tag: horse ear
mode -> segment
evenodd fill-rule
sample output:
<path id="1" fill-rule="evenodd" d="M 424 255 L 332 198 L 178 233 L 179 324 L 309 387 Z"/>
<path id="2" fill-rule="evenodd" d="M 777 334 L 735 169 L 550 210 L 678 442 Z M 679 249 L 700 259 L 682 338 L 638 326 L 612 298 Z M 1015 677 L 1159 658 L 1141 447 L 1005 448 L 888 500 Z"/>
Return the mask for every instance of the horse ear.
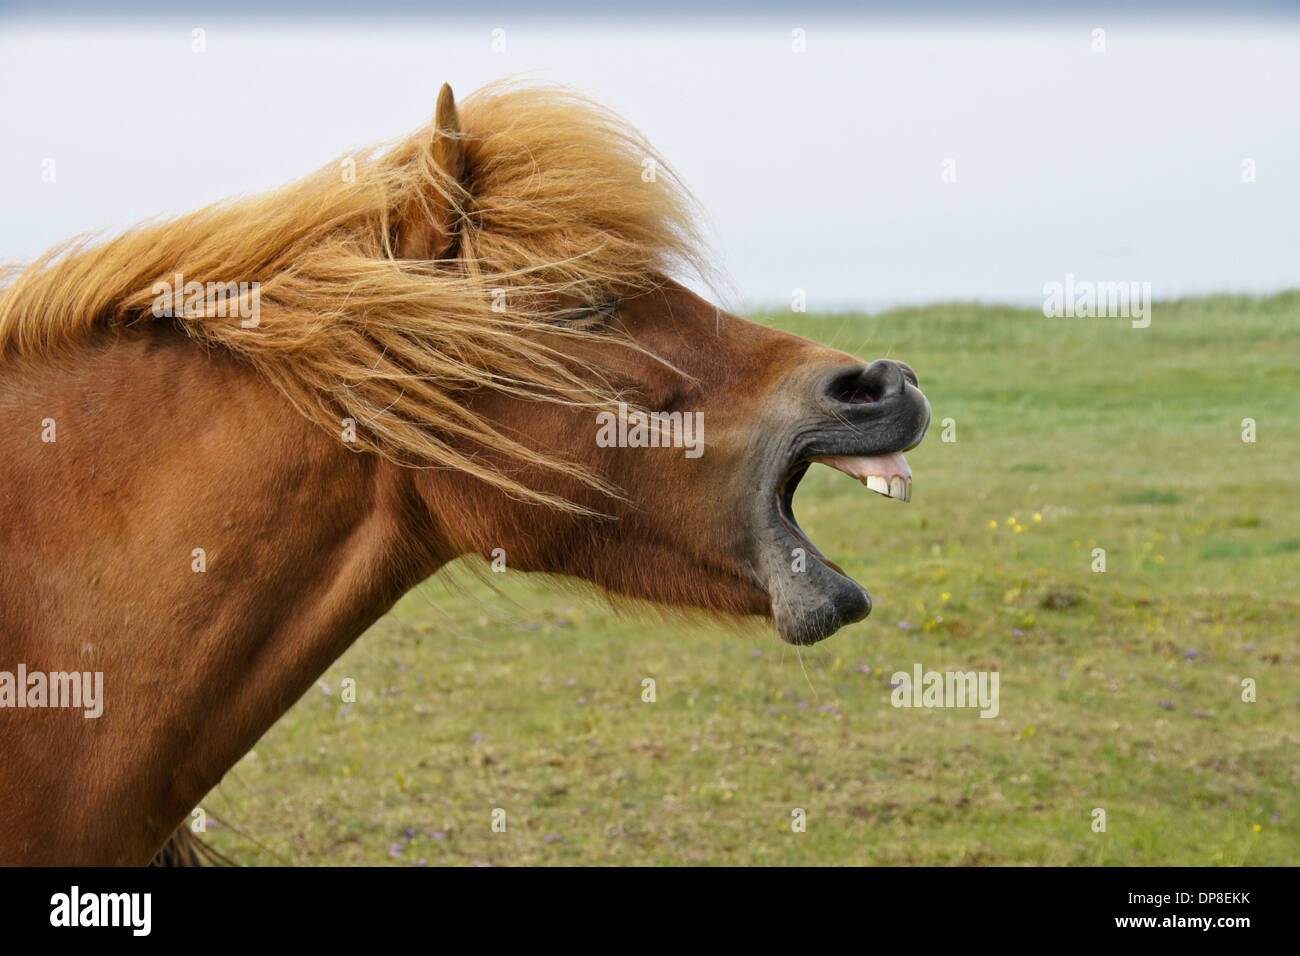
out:
<path id="1" fill-rule="evenodd" d="M 400 257 L 408 259 L 436 259 L 445 257 L 454 244 L 454 223 L 456 212 L 443 195 L 435 194 L 412 197 L 407 203 L 399 226 L 397 251 Z M 465 161 L 461 143 L 459 118 L 452 90 L 448 84 L 444 83 L 438 97 L 429 148 L 431 160 L 451 182 L 457 185 L 464 184 Z"/>

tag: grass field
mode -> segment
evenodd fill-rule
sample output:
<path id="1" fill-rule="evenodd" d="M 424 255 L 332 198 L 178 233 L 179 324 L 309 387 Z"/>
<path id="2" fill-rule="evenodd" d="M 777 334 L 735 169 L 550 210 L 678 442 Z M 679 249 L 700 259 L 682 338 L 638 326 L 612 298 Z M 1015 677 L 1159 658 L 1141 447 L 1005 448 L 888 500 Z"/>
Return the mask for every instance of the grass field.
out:
<path id="1" fill-rule="evenodd" d="M 885 500 L 828 468 L 813 468 L 796 498 L 796 512 L 814 542 L 872 591 L 876 608 L 869 619 L 798 653 L 767 632 L 617 618 L 598 601 L 516 573 L 490 576 L 508 602 L 468 575 L 459 589 L 436 578 L 408 596 L 352 648 L 205 800 L 211 843 L 247 864 L 1294 864 L 1300 861 L 1300 422 L 1300 292 L 1261 300 L 1227 297 L 1155 304 L 1151 327 L 1134 330 L 1126 319 L 1049 319 L 1036 312 L 958 304 L 873 316 L 775 315 L 764 320 L 868 357 L 895 356 L 917 368 L 936 420 L 925 443 L 908 456 L 916 476 L 912 504 Z M 919 663 L 927 670 L 997 670 L 1001 713 L 989 720 L 972 710 L 891 707 L 891 674 Z M 339 699 L 344 678 L 356 680 L 356 703 Z M 492 832 L 493 808 L 506 811 L 506 832 Z M 806 832 L 792 832 L 793 809 L 806 810 Z M 1093 572 L 1093 548 L 1105 549 L 1106 572 Z M 1257 701 L 1243 702 L 1243 678 L 1255 680 Z M 656 681 L 656 702 L 642 702 L 645 677 Z M 1256 421 L 1256 442 L 1242 441 L 1244 418 Z M 1094 808 L 1106 810 L 1106 832 L 1093 832 Z M 955 422 L 955 441 L 943 441 L 944 419 Z"/>

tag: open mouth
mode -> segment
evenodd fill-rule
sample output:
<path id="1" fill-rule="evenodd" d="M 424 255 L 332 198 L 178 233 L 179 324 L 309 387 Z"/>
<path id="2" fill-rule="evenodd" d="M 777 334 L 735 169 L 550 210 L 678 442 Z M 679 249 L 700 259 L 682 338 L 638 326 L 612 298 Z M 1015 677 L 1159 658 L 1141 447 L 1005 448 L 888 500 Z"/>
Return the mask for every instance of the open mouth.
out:
<path id="1" fill-rule="evenodd" d="M 907 502 L 911 500 L 912 472 L 902 452 L 876 456 L 830 456 L 816 457 L 796 463 L 780 485 L 776 496 L 777 514 L 787 529 L 798 540 L 820 561 L 841 575 L 848 576 L 841 568 L 823 554 L 811 541 L 799 525 L 793 513 L 793 498 L 799 484 L 812 463 L 821 463 L 857 479 L 869 489 L 881 495 Z"/>
<path id="2" fill-rule="evenodd" d="M 792 502 L 803 477 L 815 462 L 843 472 L 882 496 L 910 502 L 913 475 L 904 454 L 922 442 L 931 420 L 930 407 L 908 365 L 883 359 L 871 365 L 831 369 L 818 377 L 808 426 L 798 428 L 790 442 L 773 445 L 769 475 L 755 500 L 755 569 L 769 598 L 772 617 L 781 640 L 798 645 L 812 644 L 869 615 L 873 606 L 870 593 L 817 548 L 797 523 Z M 862 550 L 871 547 L 867 541 L 861 541 Z"/>

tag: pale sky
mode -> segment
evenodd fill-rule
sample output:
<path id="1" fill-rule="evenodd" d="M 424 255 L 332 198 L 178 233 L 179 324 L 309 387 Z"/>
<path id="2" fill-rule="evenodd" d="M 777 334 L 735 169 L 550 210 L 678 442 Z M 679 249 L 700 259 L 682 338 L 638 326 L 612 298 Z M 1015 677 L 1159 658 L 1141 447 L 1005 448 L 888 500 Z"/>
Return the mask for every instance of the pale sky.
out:
<path id="1" fill-rule="evenodd" d="M 1300 285 L 1300 22 L 1275 16 L 1225 22 L 1073 14 L 1050 20 L 873 20 L 826 13 L 802 17 L 796 13 L 732 19 L 531 19 L 519 13 L 455 20 L 248 19 L 160 14 L 112 25 L 75 19 L 0 20 L 0 261 L 25 260 L 78 231 L 120 228 L 147 217 L 185 211 L 231 194 L 272 188 L 366 144 L 394 137 L 426 121 L 443 80 L 463 95 L 493 79 L 517 73 L 568 84 L 614 108 L 638 125 L 678 168 L 707 211 L 721 266 L 736 294 L 730 305 L 789 303 L 793 289 L 805 289 L 809 310 L 957 299 L 1041 303 L 1043 285 L 1072 273 L 1079 279 L 1151 281 L 1156 298 L 1216 291 L 1266 292 Z M 794 29 L 806 31 L 806 53 L 791 50 Z M 191 51 L 195 27 L 205 30 L 206 52 Z M 55 160 L 56 182 L 42 183 L 43 162 Z M 493 29 L 504 29 L 505 51 L 492 51 Z M 1096 28 L 1105 29 L 1105 52 L 1092 52 Z M 1243 163 L 1250 160 L 1256 181 L 1243 183 Z"/>

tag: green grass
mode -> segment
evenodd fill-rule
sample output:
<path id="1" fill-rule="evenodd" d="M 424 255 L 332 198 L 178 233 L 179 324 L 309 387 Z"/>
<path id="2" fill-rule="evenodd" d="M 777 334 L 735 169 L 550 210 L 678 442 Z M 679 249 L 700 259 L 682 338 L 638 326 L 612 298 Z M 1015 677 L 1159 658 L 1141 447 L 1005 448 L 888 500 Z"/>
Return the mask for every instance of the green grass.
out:
<path id="1" fill-rule="evenodd" d="M 815 542 L 874 593 L 872 617 L 799 654 L 764 632 L 620 619 L 601 604 L 516 573 L 491 576 L 511 605 L 471 578 L 460 590 L 435 579 L 407 597 L 354 646 L 205 800 L 212 842 L 240 862 L 447 864 L 1294 864 L 1300 857 L 1300 508 L 1297 503 L 1300 292 L 1263 299 L 1222 297 L 1157 304 L 1148 329 L 1118 319 L 1047 319 L 1037 312 L 959 304 L 892 312 L 878 317 L 775 315 L 762 319 L 872 359 L 886 354 L 912 363 L 933 404 L 935 423 L 925 443 L 908 456 L 916 476 L 911 505 L 883 500 L 829 469 L 813 469 L 799 492 L 796 511 Z M 999 671 L 1000 716 L 982 720 L 974 710 L 892 708 L 891 673 L 923 668 Z M 355 678 L 357 703 L 341 703 L 339 685 Z M 1257 442 L 1242 442 L 1242 418 L 1257 421 Z M 506 810 L 506 833 L 491 832 L 492 809 Z M 793 809 L 807 811 L 807 832 L 791 832 Z M 1091 571 L 1093 548 L 1106 549 L 1106 573 Z M 1242 702 L 1242 679 L 1256 681 L 1258 701 Z M 1106 810 L 1106 833 L 1092 832 L 1093 808 Z M 656 680 L 657 702 L 641 701 L 645 677 Z M 945 418 L 955 422 L 956 442 L 942 441 Z"/>

